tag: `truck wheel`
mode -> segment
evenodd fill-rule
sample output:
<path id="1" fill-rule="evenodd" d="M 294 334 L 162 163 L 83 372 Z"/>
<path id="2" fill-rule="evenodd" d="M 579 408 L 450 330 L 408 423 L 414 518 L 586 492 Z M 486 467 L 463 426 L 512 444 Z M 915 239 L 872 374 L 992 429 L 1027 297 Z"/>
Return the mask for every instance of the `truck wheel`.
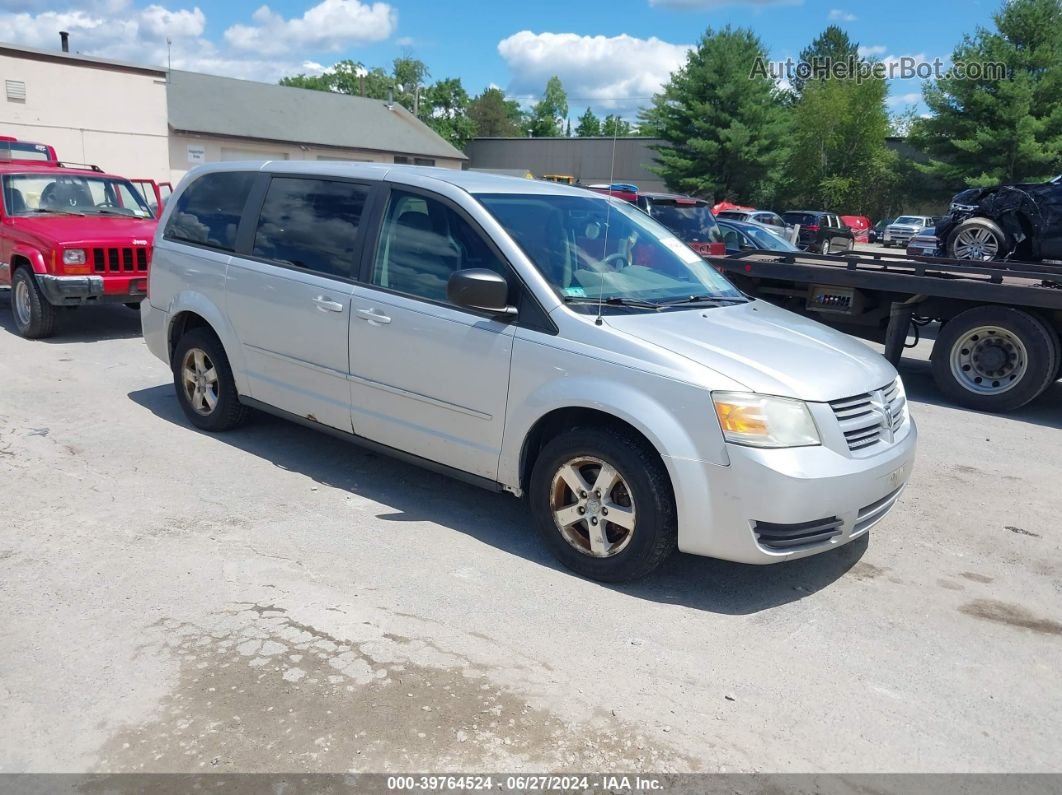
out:
<path id="1" fill-rule="evenodd" d="M 229 362 L 220 341 L 209 329 L 194 328 L 179 339 L 173 355 L 173 376 L 179 403 L 190 422 L 200 429 L 217 432 L 237 427 L 244 418 L 245 408 L 240 402 Z"/>
<path id="2" fill-rule="evenodd" d="M 44 297 L 31 272 L 26 267 L 20 267 L 15 272 L 12 282 L 11 304 L 17 333 L 26 338 L 33 339 L 51 336 L 54 332 L 56 312 L 54 307 Z"/>
<path id="3" fill-rule="evenodd" d="M 1057 333 L 1040 319 L 1020 310 L 1001 306 L 981 306 L 964 311 L 944 324 L 933 348 L 931 362 L 934 379 L 942 392 L 960 405 L 981 411 L 1002 412 L 1017 409 L 1040 395 L 1054 379 L 1059 370 L 1059 339 Z"/>
<path id="4" fill-rule="evenodd" d="M 669 476 L 658 456 L 646 443 L 628 432 L 588 428 L 572 430 L 549 441 L 538 456 L 532 473 L 529 494 L 532 513 L 539 532 L 556 557 L 569 569 L 590 579 L 609 582 L 625 581 L 645 576 L 661 564 L 676 548 L 677 524 L 674 498 Z"/>
<path id="5" fill-rule="evenodd" d="M 1000 227 L 988 219 L 976 217 L 969 218 L 958 225 L 949 236 L 947 247 L 948 254 L 952 259 L 975 260 L 990 260 L 999 258 L 1007 254 L 1006 238 Z"/>

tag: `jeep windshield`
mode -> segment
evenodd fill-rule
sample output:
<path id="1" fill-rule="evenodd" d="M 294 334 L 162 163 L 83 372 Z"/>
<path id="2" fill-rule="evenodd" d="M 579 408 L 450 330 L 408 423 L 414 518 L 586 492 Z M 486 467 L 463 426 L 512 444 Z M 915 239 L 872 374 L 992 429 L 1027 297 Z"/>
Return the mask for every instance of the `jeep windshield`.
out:
<path id="1" fill-rule="evenodd" d="M 605 197 L 538 194 L 489 194 L 475 197 L 508 233 L 562 299 L 576 311 L 595 312 L 600 301 L 603 311 L 653 311 L 665 308 L 689 308 L 698 303 L 721 305 L 747 300 L 728 281 L 669 230 L 626 202 Z"/>
<path id="2" fill-rule="evenodd" d="M 3 175 L 3 200 L 8 216 L 25 216 L 52 214 L 115 216 L 152 218 L 153 214 L 138 192 L 128 181 L 116 178 L 63 173 L 27 173 Z"/>

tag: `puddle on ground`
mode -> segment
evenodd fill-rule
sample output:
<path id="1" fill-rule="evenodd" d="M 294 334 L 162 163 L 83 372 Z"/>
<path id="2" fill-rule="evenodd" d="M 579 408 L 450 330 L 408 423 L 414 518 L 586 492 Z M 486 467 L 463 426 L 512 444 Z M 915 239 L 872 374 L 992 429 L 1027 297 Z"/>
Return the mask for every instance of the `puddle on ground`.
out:
<path id="1" fill-rule="evenodd" d="M 164 619 L 151 626 L 154 639 L 137 653 L 170 652 L 181 661 L 174 690 L 162 700 L 153 721 L 126 728 L 111 737 L 99 752 L 97 772 L 324 772 L 456 770 L 651 770 L 664 772 L 696 770 L 697 763 L 659 741 L 645 738 L 645 729 L 602 715 L 576 725 L 531 705 L 516 694 L 491 683 L 485 669 L 422 640 L 401 637 L 366 622 L 344 632 L 355 637 L 338 638 L 292 619 L 282 607 L 242 604 L 218 616 L 208 627 Z"/>

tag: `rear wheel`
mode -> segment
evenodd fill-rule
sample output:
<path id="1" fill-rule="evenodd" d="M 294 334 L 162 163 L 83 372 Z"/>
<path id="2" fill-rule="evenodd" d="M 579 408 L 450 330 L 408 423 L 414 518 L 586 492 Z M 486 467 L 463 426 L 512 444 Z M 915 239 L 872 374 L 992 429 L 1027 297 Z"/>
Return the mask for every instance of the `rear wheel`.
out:
<path id="1" fill-rule="evenodd" d="M 820 253 L 826 255 L 830 254 L 830 244 L 829 240 L 824 240 L 820 245 Z"/>
<path id="2" fill-rule="evenodd" d="M 240 402 L 229 362 L 221 343 L 212 332 L 204 328 L 195 328 L 182 336 L 176 346 L 172 362 L 175 387 L 181 408 L 191 423 L 200 429 L 217 432 L 237 427 L 244 418 L 245 408 Z"/>
<path id="3" fill-rule="evenodd" d="M 592 428 L 570 430 L 547 443 L 536 460 L 528 493 L 536 526 L 548 546 L 564 565 L 582 576 L 601 581 L 625 581 L 645 576 L 663 562 L 676 548 L 677 524 L 673 492 L 668 474 L 657 454 L 645 442 L 629 432 Z"/>
<path id="4" fill-rule="evenodd" d="M 986 218 L 969 218 L 957 226 L 949 236 L 947 248 L 949 256 L 955 259 L 974 260 L 991 260 L 999 258 L 1007 254 L 1006 239 L 1004 233 L 998 225 Z"/>
<path id="5" fill-rule="evenodd" d="M 1056 332 L 1040 319 L 1022 311 L 1000 306 L 982 306 L 967 310 L 948 321 L 941 330 L 933 349 L 931 361 L 934 378 L 942 392 L 961 405 L 982 411 L 999 412 L 1014 410 L 1036 398 L 1056 379 L 1060 364 L 1059 338 Z"/>
<path id="6" fill-rule="evenodd" d="M 11 303 L 16 329 L 21 336 L 32 339 L 51 336 L 54 332 L 56 312 L 54 307 L 44 297 L 31 272 L 26 267 L 21 267 L 16 270 L 12 279 Z"/>

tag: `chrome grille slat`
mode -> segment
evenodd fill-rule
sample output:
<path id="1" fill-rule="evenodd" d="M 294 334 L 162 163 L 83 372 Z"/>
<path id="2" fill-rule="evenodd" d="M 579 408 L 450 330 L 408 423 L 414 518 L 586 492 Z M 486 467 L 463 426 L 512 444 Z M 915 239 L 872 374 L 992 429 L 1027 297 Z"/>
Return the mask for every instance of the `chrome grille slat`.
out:
<path id="1" fill-rule="evenodd" d="M 891 439 L 888 429 L 890 419 L 893 433 L 903 425 L 906 400 L 902 395 L 898 379 L 874 392 L 829 401 L 829 405 L 837 420 L 849 450 L 855 452 L 869 448 L 882 441 Z"/>

